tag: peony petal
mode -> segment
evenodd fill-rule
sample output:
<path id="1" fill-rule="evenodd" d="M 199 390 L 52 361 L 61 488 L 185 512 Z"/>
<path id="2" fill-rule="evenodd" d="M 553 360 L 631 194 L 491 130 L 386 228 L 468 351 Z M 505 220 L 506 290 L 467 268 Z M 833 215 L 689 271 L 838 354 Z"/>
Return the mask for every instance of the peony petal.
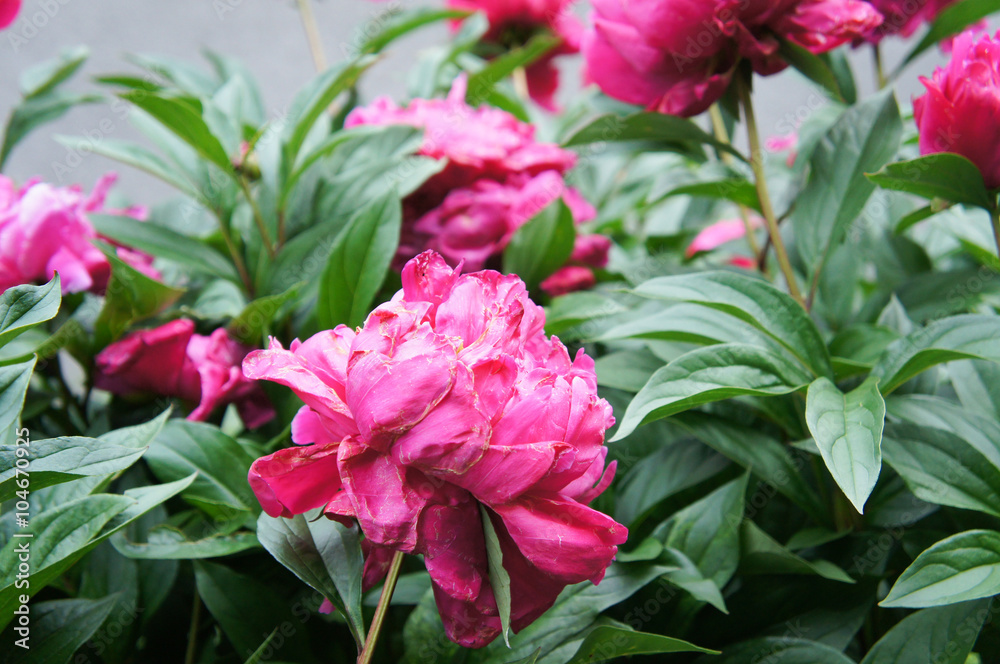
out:
<path id="1" fill-rule="evenodd" d="M 337 461 L 338 444 L 322 444 L 310 446 L 286 448 L 256 460 L 251 466 L 248 477 L 250 485 L 266 513 L 273 517 L 290 517 L 327 504 L 342 487 Z"/>

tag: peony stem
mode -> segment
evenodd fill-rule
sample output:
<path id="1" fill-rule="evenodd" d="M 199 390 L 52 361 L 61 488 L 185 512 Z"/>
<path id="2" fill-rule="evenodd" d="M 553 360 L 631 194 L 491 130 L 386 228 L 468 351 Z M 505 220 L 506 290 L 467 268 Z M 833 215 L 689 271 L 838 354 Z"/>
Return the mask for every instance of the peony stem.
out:
<path id="1" fill-rule="evenodd" d="M 995 241 L 997 246 L 998 256 L 1000 259 L 1000 206 L 995 200 L 990 212 L 993 232 Z"/>
<path id="2" fill-rule="evenodd" d="M 396 551 L 391 562 L 377 607 L 371 623 L 369 631 L 362 650 L 357 660 L 357 664 L 370 664 L 374 654 L 376 643 L 396 585 L 403 559 L 403 552 Z"/>
<path id="3" fill-rule="evenodd" d="M 322 72 L 327 69 L 327 64 L 317 24 L 309 0 L 297 0 L 297 4 L 310 48 L 313 60 L 317 71 Z"/>
<path id="4" fill-rule="evenodd" d="M 253 283 L 250 277 L 243 259 L 233 240 L 230 229 L 227 222 L 217 213 L 219 220 L 219 228 L 225 244 L 233 261 L 241 280 L 246 288 L 248 295 L 253 296 L 254 290 Z"/>
<path id="5" fill-rule="evenodd" d="M 878 90 L 884 89 L 888 83 L 885 73 L 883 60 L 880 45 L 876 43 L 872 45 L 872 51 Z"/>
<path id="6" fill-rule="evenodd" d="M 739 204 L 738 209 L 745 228 L 746 238 L 757 265 L 761 267 L 761 249 L 754 234 L 754 230 L 751 225 L 749 212 L 746 206 Z M 719 107 L 717 103 L 711 106 L 709 111 L 714 134 L 720 142 L 731 145 L 730 139 Z M 720 151 L 720 157 L 724 164 L 731 165 L 733 158 L 730 153 Z"/>
<path id="7" fill-rule="evenodd" d="M 754 174 L 755 183 L 761 206 L 761 211 L 766 223 L 770 239 L 775 251 L 779 266 L 786 280 L 790 294 L 802 305 L 803 301 L 785 246 L 781 237 L 766 181 L 762 150 L 751 98 L 750 85 L 750 74 L 745 76 L 738 75 L 736 81 L 737 89 L 744 112 L 750 148 L 750 164 Z"/>
<path id="8" fill-rule="evenodd" d="M 240 177 L 240 184 L 246 198 L 252 210 L 254 219 L 266 250 L 271 258 L 275 257 L 276 249 L 273 243 L 259 207 L 253 196 L 246 178 Z"/>
<path id="9" fill-rule="evenodd" d="M 201 607 L 201 599 L 197 590 L 195 589 L 192 610 L 192 614 L 185 657 L 185 664 L 194 664 L 197 652 L 197 639 L 198 625 L 200 621 Z"/>

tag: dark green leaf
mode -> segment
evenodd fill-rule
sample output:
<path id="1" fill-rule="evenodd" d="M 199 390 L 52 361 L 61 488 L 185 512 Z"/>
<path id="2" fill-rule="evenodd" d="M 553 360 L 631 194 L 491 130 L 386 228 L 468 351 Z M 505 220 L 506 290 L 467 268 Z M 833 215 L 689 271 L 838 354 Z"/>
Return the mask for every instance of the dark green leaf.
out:
<path id="1" fill-rule="evenodd" d="M 60 307 L 61 297 L 60 279 L 57 274 L 52 280 L 43 286 L 22 285 L 9 288 L 0 295 L 0 347 L 2 347 L 15 337 L 29 329 L 55 317 Z"/>
<path id="2" fill-rule="evenodd" d="M 380 289 L 398 247 L 401 224 L 401 210 L 399 201 L 392 195 L 373 202 L 360 210 L 337 237 L 320 282 L 317 314 L 321 327 L 328 329 L 342 323 L 354 327 L 362 324 L 370 309 L 372 301 Z"/>
<path id="3" fill-rule="evenodd" d="M 480 504 L 479 509 L 485 537 L 490 584 L 497 604 L 503 638 L 508 647 L 510 646 L 511 594 L 511 584 L 509 575 L 503 566 L 503 556 L 499 540 L 486 507 Z"/>
<path id="4" fill-rule="evenodd" d="M 740 344 L 724 344 L 694 350 L 680 357 L 656 372 L 629 405 L 614 440 L 622 439 L 642 424 L 664 418 L 702 404 L 737 396 L 776 396 L 798 391 L 811 382 L 811 376 L 796 364 L 766 349 Z"/>
<path id="5" fill-rule="evenodd" d="M 944 152 L 922 156 L 912 160 L 887 164 L 879 172 L 867 174 L 867 178 L 882 188 L 914 194 L 931 200 L 939 198 L 952 202 L 975 206 L 990 210 L 994 198 L 986 190 L 981 171 L 963 155 Z"/>
<path id="6" fill-rule="evenodd" d="M 663 553 L 659 557 L 659 562 L 677 567 L 677 569 L 666 572 L 663 577 L 667 581 L 690 594 L 693 599 L 710 604 L 723 613 L 728 613 L 725 603 L 719 588 L 714 581 L 705 577 L 692 560 L 679 550 L 671 548 L 663 548 Z M 657 542 L 651 539 L 646 541 Z"/>
<path id="7" fill-rule="evenodd" d="M 363 643 L 365 631 L 361 607 L 363 561 L 359 529 L 347 527 L 330 519 L 322 518 L 317 519 L 299 515 L 289 519 L 261 514 L 258 520 L 257 538 L 268 552 L 303 581 L 332 602 L 345 616 L 357 643 Z"/>
<path id="8" fill-rule="evenodd" d="M 562 42 L 561 38 L 550 34 L 539 33 L 521 47 L 514 48 L 492 59 L 480 70 L 472 74 L 468 77 L 466 100 L 468 104 L 475 107 L 487 101 L 492 91 L 498 83 L 510 75 L 519 68 L 526 67 L 537 60 Z"/>
<path id="9" fill-rule="evenodd" d="M 860 664 L 909 664 L 913 662 L 933 662 L 937 664 L 965 664 L 985 619 L 992 614 L 987 601 L 975 601 L 921 610 L 906 617 L 876 642 Z"/>
<path id="10" fill-rule="evenodd" d="M 127 558 L 148 560 L 185 559 L 199 559 L 221 557 L 260 547 L 256 534 L 244 531 L 230 534 L 220 533 L 192 540 L 183 532 L 170 526 L 160 526 L 151 531 L 146 542 L 131 542 L 122 532 L 111 538 L 111 543 L 117 551 Z"/>
<path id="11" fill-rule="evenodd" d="M 360 48 L 360 53 L 379 53 L 392 42 L 423 26 L 443 20 L 463 18 L 469 15 L 467 11 L 455 9 L 439 9 L 432 7 L 420 7 L 396 13 L 380 24 L 380 29 L 378 33 L 369 37 Z"/>
<path id="12" fill-rule="evenodd" d="M 643 112 L 624 117 L 611 114 L 600 116 L 571 135 L 564 143 L 564 147 L 569 147 L 613 141 L 649 141 L 658 149 L 681 152 L 683 154 L 703 155 L 702 145 L 709 145 L 718 150 L 726 152 L 744 161 L 744 157 L 730 145 L 719 141 L 691 121 L 680 117 L 654 112 Z"/>
<path id="13" fill-rule="evenodd" d="M 727 200 L 755 210 L 760 210 L 760 202 L 755 185 L 745 179 L 728 179 L 716 181 L 686 184 L 672 189 L 661 195 L 660 200 L 673 196 L 686 195 Z"/>
<path id="14" fill-rule="evenodd" d="M 918 223 L 935 215 L 939 211 L 932 205 L 927 205 L 916 210 L 900 218 L 893 230 L 894 234 L 900 235 L 910 228 Z"/>
<path id="15" fill-rule="evenodd" d="M 732 646 L 724 647 L 721 656 L 700 658 L 696 664 L 744 664 L 755 661 L 770 664 L 855 664 L 852 660 L 836 649 L 818 642 L 786 636 L 765 637 L 742 642 Z"/>
<path id="16" fill-rule="evenodd" d="M 274 320 L 285 304 L 295 299 L 304 284 L 300 283 L 292 286 L 283 293 L 259 298 L 249 303 L 226 327 L 231 337 L 244 344 L 252 346 L 259 346 L 262 340 L 266 340 Z"/>
<path id="17" fill-rule="evenodd" d="M 818 378 L 808 389 L 806 403 L 806 422 L 827 467 L 837 484 L 859 512 L 863 512 L 864 505 L 876 483 L 881 469 L 881 441 L 885 418 L 885 403 L 877 387 L 878 379 L 870 377 L 860 386 L 845 394 L 832 382 L 825 378 Z"/>
<path id="18" fill-rule="evenodd" d="M 695 645 L 680 639 L 605 625 L 597 627 L 585 638 L 578 651 L 568 664 L 582 664 L 588 662 L 602 662 L 621 657 L 677 652 L 696 652 L 712 654 L 718 654 L 718 652 Z"/>
<path id="19" fill-rule="evenodd" d="M 503 272 L 509 274 L 515 274 L 523 280 L 530 290 L 535 290 L 542 281 L 566 263 L 572 253 L 576 232 L 572 213 L 561 198 L 546 206 L 515 232 L 503 254 Z"/>
<path id="20" fill-rule="evenodd" d="M 879 605 L 885 607 L 922 608 L 953 604 L 1000 594 L 1000 533 L 989 530 L 973 530 L 957 534 L 942 540 L 922 552 L 898 578 L 887 596 Z"/>
<path id="21" fill-rule="evenodd" d="M 842 91 L 837 77 L 829 65 L 824 59 L 801 46 L 786 39 L 780 39 L 779 55 L 782 59 L 806 77 L 826 90 L 833 99 L 840 101 L 846 101 L 846 94 Z"/>
<path id="22" fill-rule="evenodd" d="M 809 561 L 793 553 L 779 543 L 750 520 L 744 520 L 740 530 L 740 572 L 746 574 L 796 574 L 817 575 L 830 580 L 846 583 L 854 583 L 853 579 L 839 567 L 825 560 Z"/>
<path id="23" fill-rule="evenodd" d="M 115 604 L 116 597 L 110 596 L 98 600 L 84 599 L 66 599 L 30 604 L 30 635 L 26 642 L 30 649 L 23 649 L 10 646 L 4 664 L 65 664 L 71 661 L 73 654 L 90 639 L 107 618 Z M 13 636 L 13 626 L 8 630 L 13 637 L 6 643 L 12 643 L 20 636 Z"/>

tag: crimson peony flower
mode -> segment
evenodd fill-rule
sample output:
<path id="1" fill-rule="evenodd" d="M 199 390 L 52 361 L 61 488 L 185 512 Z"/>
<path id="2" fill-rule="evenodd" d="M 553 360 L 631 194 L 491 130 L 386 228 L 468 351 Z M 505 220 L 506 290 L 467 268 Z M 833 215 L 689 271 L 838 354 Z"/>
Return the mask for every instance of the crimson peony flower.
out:
<path id="1" fill-rule="evenodd" d="M 740 58 L 748 59 L 757 73 L 767 75 L 781 71 L 787 64 L 778 56 L 779 36 L 819 54 L 872 32 L 882 19 L 872 6 L 861 0 L 625 0 L 594 0 L 593 27 L 585 36 L 583 45 L 588 77 L 611 97 L 672 115 L 693 116 L 705 110 L 725 93 Z"/>
<path id="2" fill-rule="evenodd" d="M 0 0 L 0 29 L 4 29 L 13 23 L 19 13 L 21 6 L 21 0 Z"/>
<path id="3" fill-rule="evenodd" d="M 113 210 L 104 208 L 105 197 L 117 177 L 110 173 L 99 180 L 92 194 L 85 198 L 78 188 L 58 188 L 46 183 L 31 181 L 18 191 L 11 180 L 0 174 L 0 291 L 22 284 L 48 280 L 58 271 L 61 279 L 63 293 L 86 291 L 103 293 L 110 275 L 110 265 L 105 256 L 91 241 L 100 238 L 88 219 L 87 212 L 126 215 L 142 220 L 147 215 L 144 208 Z M 149 276 L 159 278 L 159 274 L 152 266 L 152 257 L 134 250 L 118 248 L 118 257 Z"/>
<path id="4" fill-rule="evenodd" d="M 241 363 L 251 349 L 231 339 L 224 329 L 217 329 L 209 336 L 197 335 L 192 320 L 179 319 L 153 329 L 137 331 L 110 345 L 98 354 L 95 360 L 94 387 L 122 395 L 153 394 L 178 398 L 199 405 L 187 416 L 189 420 L 202 421 L 208 418 L 216 407 L 224 404 L 235 403 L 246 426 L 253 428 L 262 425 L 274 417 L 274 412 L 262 389 L 243 375 Z"/>
<path id="5" fill-rule="evenodd" d="M 899 34 L 904 37 L 909 37 L 924 23 L 933 22 L 940 13 L 949 6 L 953 4 L 958 0 L 867 0 L 884 16 L 884 21 L 868 33 L 864 35 L 864 39 L 873 43 L 877 43 L 887 36 Z"/>
<path id="6" fill-rule="evenodd" d="M 914 117 L 918 126 L 920 151 L 924 155 L 942 152 L 953 152 L 966 157 L 981 169 L 987 188 L 1000 188 L 1000 125 L 996 122 L 1000 114 L 1000 31 L 992 38 L 988 35 L 978 37 L 971 29 L 954 40 L 951 61 L 943 68 L 937 68 L 932 79 L 920 78 L 928 92 L 914 100 Z"/>
<path id="7" fill-rule="evenodd" d="M 525 72 L 529 96 L 542 107 L 551 111 L 559 110 L 553 99 L 559 85 L 559 72 L 553 60 L 558 55 L 579 53 L 583 25 L 571 10 L 572 0 L 449 0 L 448 4 L 455 9 L 484 12 L 489 22 L 489 29 L 482 39 L 488 47 L 505 51 L 522 45 L 539 32 L 547 31 L 560 38 L 558 45 L 526 68 Z"/>
<path id="8" fill-rule="evenodd" d="M 615 473 L 614 461 L 605 468 L 604 432 L 614 423 L 610 405 L 597 395 L 593 360 L 581 351 L 572 360 L 560 340 L 544 336 L 544 311 L 528 298 L 524 285 L 516 276 L 487 271 L 461 275 L 430 250 L 407 262 L 402 274 L 403 287 L 391 301 L 376 308 L 357 332 L 342 325 L 284 349 L 274 340 L 269 350 L 252 352 L 243 363 L 246 376 L 286 384 L 306 403 L 291 423 L 294 446 L 256 460 L 248 479 L 266 513 L 287 517 L 320 507 L 328 517 L 351 523 L 356 518 L 369 543 L 367 582 L 383 572 L 388 550 L 423 555 L 448 637 L 467 647 L 482 647 L 501 632 L 497 606 L 491 589 L 480 505 L 485 506 L 502 548 L 503 564 L 511 577 L 512 627 L 520 631 L 550 607 L 564 586 L 588 579 L 597 584 L 628 534 L 624 526 L 586 506 L 607 487 Z"/>
<path id="9" fill-rule="evenodd" d="M 446 99 L 415 99 L 404 109 L 385 97 L 368 106 L 356 109 L 347 117 L 346 126 L 373 125 L 407 125 L 424 128 L 425 134 L 420 154 L 448 161 L 445 169 L 431 178 L 404 201 L 403 231 L 396 264 L 401 268 L 405 261 L 428 249 L 438 250 L 453 267 L 465 260 L 465 270 L 479 270 L 501 252 L 517 229 L 551 202 L 561 198 L 571 210 L 577 224 L 595 218 L 596 211 L 577 191 L 565 184 L 563 176 L 575 163 L 576 155 L 556 145 L 535 141 L 534 126 L 521 122 L 508 112 L 486 106 L 474 109 L 465 102 L 466 79 L 460 76 Z"/>

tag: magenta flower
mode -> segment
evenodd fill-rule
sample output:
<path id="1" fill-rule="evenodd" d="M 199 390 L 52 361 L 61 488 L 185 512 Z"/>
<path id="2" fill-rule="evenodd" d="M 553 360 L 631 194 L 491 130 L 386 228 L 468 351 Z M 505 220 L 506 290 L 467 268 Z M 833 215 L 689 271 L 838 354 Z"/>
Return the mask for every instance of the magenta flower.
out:
<path id="1" fill-rule="evenodd" d="M 454 267 L 464 260 L 466 270 L 479 270 L 503 250 L 517 229 L 551 202 L 561 198 L 571 210 L 578 224 L 596 217 L 596 211 L 576 190 L 566 185 L 563 176 L 575 163 L 575 154 L 556 145 L 536 141 L 533 126 L 522 122 L 506 111 L 486 106 L 475 109 L 465 102 L 466 78 L 461 76 L 455 83 L 447 99 L 416 99 L 403 109 L 385 97 L 351 112 L 346 121 L 346 127 L 365 125 L 408 125 L 425 129 L 421 155 L 447 160 L 446 167 L 405 200 L 402 236 L 396 262 L 399 268 L 407 260 L 428 249 L 438 251 Z"/>
<path id="2" fill-rule="evenodd" d="M 882 20 L 872 6 L 860 0 L 633 0 L 594 0 L 593 28 L 585 35 L 583 46 L 589 79 L 614 98 L 673 115 L 690 116 L 702 112 L 723 95 L 730 82 L 739 59 L 748 59 L 757 73 L 770 76 L 787 66 L 778 54 L 778 35 L 819 54 L 870 33 Z"/>
<path id="3" fill-rule="evenodd" d="M 187 419 L 195 421 L 205 421 L 219 405 L 235 403 L 246 426 L 252 428 L 259 427 L 274 417 L 274 412 L 261 387 L 245 377 L 241 367 L 243 359 L 251 349 L 231 339 L 223 328 L 217 329 L 209 336 L 195 334 L 193 320 L 179 319 L 153 329 L 136 331 L 107 347 L 95 357 L 94 387 L 125 396 L 149 394 L 178 398 L 197 405 Z"/>
<path id="4" fill-rule="evenodd" d="M 525 71 L 529 96 L 546 110 L 558 111 L 554 98 L 559 82 L 559 72 L 553 60 L 556 56 L 578 53 L 584 26 L 572 12 L 573 0 L 449 0 L 448 4 L 455 9 L 484 12 L 489 22 L 489 29 L 482 40 L 493 49 L 505 50 L 523 45 L 537 33 L 547 31 L 561 39 L 556 47 L 527 67 Z"/>
<path id="5" fill-rule="evenodd" d="M 368 582 L 379 575 L 389 550 L 423 555 L 448 637 L 464 646 L 481 647 L 498 636 L 501 623 L 490 583 L 480 504 L 485 506 L 500 540 L 504 565 L 511 577 L 512 627 L 520 631 L 550 607 L 564 586 L 590 579 L 597 584 L 627 536 L 626 528 L 586 505 L 604 490 L 614 476 L 614 461 L 605 468 L 604 432 L 614 422 L 609 404 L 597 396 L 593 361 L 581 351 L 573 360 L 558 339 L 544 336 L 544 311 L 532 302 L 518 277 L 488 271 L 459 275 L 432 251 L 407 262 L 402 275 L 403 288 L 391 301 L 376 308 L 357 332 L 344 326 L 293 343 L 288 351 L 274 340 L 269 350 L 252 352 L 243 363 L 246 375 L 287 385 L 306 403 L 292 423 L 293 446 L 255 461 L 248 479 L 267 514 L 286 517 L 320 507 L 328 517 L 359 524 L 370 544 Z"/>
<path id="6" fill-rule="evenodd" d="M 899 34 L 904 37 L 909 37 L 923 24 L 933 22 L 940 13 L 950 5 L 954 4 L 957 0 L 867 0 L 883 15 L 884 21 L 863 37 L 870 42 L 877 43 L 887 36 Z"/>
<path id="7" fill-rule="evenodd" d="M 746 233 L 746 225 L 742 219 L 729 219 L 716 222 L 702 229 L 688 247 L 685 254 L 688 259 L 699 253 L 712 251 L 729 242 L 745 237 Z M 751 228 L 755 229 L 763 227 L 764 221 L 761 217 L 754 215 L 749 219 Z"/>
<path id="8" fill-rule="evenodd" d="M 966 157 L 980 169 L 987 187 L 991 189 L 1000 187 L 1000 125 L 996 122 L 1000 114 L 1000 31 L 993 38 L 988 35 L 977 37 L 974 31 L 970 30 L 955 38 L 951 60 L 944 68 L 937 68 L 931 79 L 920 77 L 928 92 L 914 100 L 914 117 L 919 129 L 919 142 L 922 155 L 944 152 L 956 153 Z"/>
<path id="9" fill-rule="evenodd" d="M 0 0 L 0 29 L 4 29 L 14 22 L 21 8 L 21 0 Z"/>
<path id="10" fill-rule="evenodd" d="M 145 208 L 130 208 L 126 210 L 113 210 L 104 208 L 105 197 L 117 176 L 110 174 L 100 179 L 90 197 L 84 197 L 79 188 L 60 188 L 33 180 L 18 191 L 10 179 L 0 175 L 0 291 L 16 285 L 48 280 L 59 271 L 63 294 L 85 291 L 104 293 L 110 274 L 110 265 L 105 256 L 92 242 L 99 237 L 86 215 L 91 212 L 132 216 L 142 221 L 146 215 Z M 133 250 L 119 247 L 118 256 L 137 269 L 154 278 L 159 278 L 159 273 L 152 266 L 152 256 Z"/>

